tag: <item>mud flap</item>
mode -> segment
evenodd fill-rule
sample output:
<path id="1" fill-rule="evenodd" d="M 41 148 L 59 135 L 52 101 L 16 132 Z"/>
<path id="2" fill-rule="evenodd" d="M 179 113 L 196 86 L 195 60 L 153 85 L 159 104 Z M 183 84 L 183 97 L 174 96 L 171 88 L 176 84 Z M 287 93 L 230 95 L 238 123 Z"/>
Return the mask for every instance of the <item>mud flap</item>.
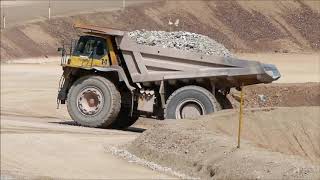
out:
<path id="1" fill-rule="evenodd" d="M 60 79 L 59 84 L 57 99 L 57 109 L 59 109 L 59 105 L 61 104 L 65 104 L 66 98 L 67 100 L 67 95 L 70 83 L 70 75 L 71 71 L 64 71 L 64 72 Z M 65 78 L 66 77 L 68 78 Z"/>

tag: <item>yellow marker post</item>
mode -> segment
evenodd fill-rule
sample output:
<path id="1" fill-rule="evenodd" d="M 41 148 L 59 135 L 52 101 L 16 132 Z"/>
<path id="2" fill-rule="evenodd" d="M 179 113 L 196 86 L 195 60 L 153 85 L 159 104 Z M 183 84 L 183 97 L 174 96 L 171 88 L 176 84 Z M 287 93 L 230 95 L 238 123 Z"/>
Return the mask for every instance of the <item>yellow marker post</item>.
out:
<path id="1" fill-rule="evenodd" d="M 243 87 L 241 86 L 240 102 L 239 118 L 239 122 L 238 133 L 238 143 L 237 148 L 240 148 L 240 139 L 242 126 L 243 114 L 243 101 L 244 101 L 243 97 L 244 99 L 243 94 Z"/>

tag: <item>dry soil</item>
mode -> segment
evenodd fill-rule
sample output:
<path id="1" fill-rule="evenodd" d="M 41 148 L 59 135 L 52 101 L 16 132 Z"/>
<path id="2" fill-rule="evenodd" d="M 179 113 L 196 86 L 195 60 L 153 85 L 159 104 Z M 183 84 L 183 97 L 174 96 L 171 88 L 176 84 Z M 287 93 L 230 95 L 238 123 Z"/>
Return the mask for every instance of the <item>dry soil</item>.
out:
<path id="1" fill-rule="evenodd" d="M 61 178 L 77 178 L 81 177 L 94 178 L 104 177 L 117 178 L 121 177 L 152 178 L 164 178 L 169 177 L 135 165 L 129 164 L 122 160 L 116 158 L 106 151 L 104 147 L 123 146 L 132 141 L 143 131 L 167 122 L 141 118 L 129 131 L 121 131 L 94 129 L 74 126 L 63 106 L 56 110 L 56 97 L 59 78 L 62 72 L 61 68 L 53 58 L 50 63 L 36 58 L 32 60 L 17 60 L 18 64 L 1 64 L 1 156 L 2 172 L 8 175 L 20 177 Z M 265 157 L 261 161 L 266 162 L 266 160 L 290 167 L 298 168 L 298 173 L 305 173 L 305 167 L 311 168 L 304 177 L 311 177 L 315 174 L 310 164 L 319 160 L 319 141 L 316 141 L 319 134 L 315 129 L 319 129 L 319 122 L 315 119 L 319 117 L 319 109 L 315 107 L 303 107 L 299 108 L 283 108 L 270 111 L 246 112 L 244 125 L 243 138 L 250 142 L 249 148 L 253 148 L 255 153 L 251 153 L 245 148 L 241 152 L 229 157 L 239 157 L 235 167 L 241 167 L 239 158 L 250 157 L 250 162 L 261 156 Z M 197 128 L 204 126 L 209 133 L 218 134 L 210 137 L 225 140 L 224 144 L 218 144 L 226 148 L 227 152 L 234 147 L 237 116 L 237 112 L 232 110 L 219 113 L 215 116 L 207 116 L 195 126 L 191 121 L 187 127 L 181 126 L 181 132 L 185 132 L 184 128 L 189 129 L 187 133 L 196 134 L 197 130 L 193 132 L 191 126 Z M 285 161 L 288 157 L 268 152 L 275 151 L 303 159 L 299 161 L 279 162 L 274 159 L 285 157 Z M 299 78 L 295 80 L 298 82 L 309 82 L 309 77 L 314 75 L 305 70 Z M 263 87 L 272 89 L 284 86 L 284 84 L 275 84 L 271 85 L 263 85 Z M 310 84 L 299 83 L 294 85 L 298 87 L 310 86 Z M 287 55 L 278 54 L 277 59 L 281 62 L 282 57 Z M 162 163 L 156 157 L 148 160 Z M 202 170 L 206 178 L 210 170 Z M 284 76 L 292 72 L 283 70 Z M 149 131 L 139 139 L 148 137 Z M 273 173 L 271 177 L 278 177 L 279 173 Z M 314 86 L 319 87 L 318 83 L 310 83 Z M 159 131 L 166 132 L 160 125 Z M 175 127 L 168 124 L 168 130 Z M 267 167 L 274 172 L 274 166 Z M 187 140 L 186 145 L 194 142 Z M 171 159 L 163 154 L 162 158 Z M 320 91 L 314 91 L 317 97 Z M 289 64 L 294 68 L 297 64 Z M 139 156 L 144 159 L 148 156 Z M 107 168 L 111 163 L 113 167 Z M 200 168 L 201 164 L 194 167 Z M 163 132 L 158 135 L 164 136 Z M 177 133 L 176 138 L 181 136 Z M 292 82 L 290 78 L 286 80 Z M 53 169 L 48 173 L 48 169 Z M 252 176 L 256 177 L 259 173 Z M 308 59 L 309 55 L 304 58 Z"/>
<path id="2" fill-rule="evenodd" d="M 84 1 L 75 5 L 73 1 L 52 3 L 52 12 L 54 16 L 50 21 L 45 20 L 47 13 L 47 3 L 38 1 L 30 2 L 9 2 L 5 7 L 1 0 L 1 13 L 5 12 L 10 27 L 1 31 L 1 62 L 11 60 L 21 64 L 1 64 L 1 178 L 6 177 L 49 179 L 63 178 L 86 179 L 111 178 L 126 178 L 147 179 L 172 178 L 172 176 L 162 174 L 114 157 L 107 149 L 114 146 L 125 148 L 140 157 L 175 169 L 184 173 L 208 179 L 217 178 L 286 179 L 290 178 L 319 179 L 320 142 L 319 137 L 319 68 L 319 48 L 320 24 L 319 19 L 320 6 L 319 1 L 226 1 L 217 3 L 213 1 L 177 1 L 159 1 L 127 8 L 120 11 L 104 12 L 118 7 L 118 2 L 111 2 L 106 6 L 101 2 L 88 4 Z M 152 119 L 141 118 L 134 126 L 126 131 L 105 130 L 73 126 L 64 106 L 57 110 L 56 105 L 57 87 L 62 68 L 57 65 L 58 59 L 49 57 L 57 55 L 56 49 L 61 45 L 62 41 L 68 42 L 78 34 L 71 26 L 76 22 L 107 26 L 127 30 L 143 29 L 172 31 L 183 30 L 207 35 L 223 44 L 235 53 L 246 52 L 246 54 L 237 54 L 238 57 L 276 64 L 282 75 L 279 84 L 253 86 L 246 89 L 246 107 L 269 107 L 265 109 L 250 109 L 245 111 L 241 149 L 235 150 L 235 136 L 237 128 L 237 110 L 227 110 L 192 121 L 156 121 Z M 168 21 L 181 21 L 177 27 L 168 26 Z M 238 92 L 233 91 L 233 103 L 236 107 Z M 77 14 L 83 14 L 64 17 L 64 15 Z M 88 6 L 96 9 L 87 11 Z M 286 106 L 278 108 L 268 106 Z M 149 129 L 140 136 L 145 129 Z"/>
<path id="3" fill-rule="evenodd" d="M 203 179 L 320 179 L 320 135 L 319 131 L 320 125 L 319 121 L 320 111 L 320 107 L 296 107 L 294 108 L 280 108 L 260 110 L 247 110 L 244 115 L 244 123 L 240 150 L 236 148 L 237 120 L 237 112 L 228 110 L 209 115 L 196 120 L 185 120 L 177 121 L 175 120 L 163 122 L 146 131 L 126 147 L 131 152 L 142 158 L 167 166 L 194 177 L 199 177 Z"/>
<path id="4" fill-rule="evenodd" d="M 170 176 L 162 174 L 126 161 L 118 158 L 107 152 L 107 148 L 114 146 L 126 144 L 137 137 L 138 133 L 127 131 L 121 131 L 87 128 L 76 126 L 71 126 L 61 123 L 61 119 L 8 116 L 1 115 L 1 178 L 6 177 L 21 179 L 117 179 L 163 179 L 174 178 Z"/>
<path id="5" fill-rule="evenodd" d="M 56 103 L 57 86 L 62 70 L 57 63 L 50 64 L 1 64 L 1 178 L 52 179 L 103 179 L 107 178 L 114 179 L 126 179 L 130 178 L 137 179 L 163 179 L 174 178 L 171 176 L 156 172 L 149 169 L 126 161 L 116 157 L 105 150 L 110 147 L 126 144 L 136 138 L 141 132 L 121 131 L 89 128 L 74 126 L 66 112 L 65 106 L 58 110 L 56 108 Z"/>
<path id="6" fill-rule="evenodd" d="M 141 5 L 133 1 L 128 1 L 134 5 L 123 10 L 108 12 L 96 12 L 92 10 L 87 13 L 65 17 L 55 17 L 50 20 L 45 20 L 18 26 L 11 27 L 6 29 L 1 32 L 1 59 L 5 60 L 26 57 L 40 57 L 56 55 L 56 49 L 60 46 L 62 42 L 67 43 L 79 33 L 72 28 L 74 23 L 83 23 L 128 30 L 144 29 L 155 30 L 177 31 L 182 30 L 206 35 L 218 41 L 233 52 L 249 52 L 253 53 L 260 52 L 292 52 L 319 51 L 320 43 L 320 26 L 319 1 L 209 1 L 205 0 L 189 1 L 174 0 L 173 1 L 160 0 Z M 69 11 L 79 12 L 83 11 L 85 6 L 107 11 L 119 5 L 114 1 L 91 3 L 68 1 L 66 5 L 58 1 L 53 4 L 53 14 L 57 13 L 62 15 Z M 25 4 L 24 6 L 10 7 L 14 13 L 7 12 L 8 21 L 15 16 L 19 19 L 45 19 L 47 11 L 46 4 L 37 2 L 33 8 L 28 8 L 29 4 Z M 168 26 L 169 21 L 176 22 L 179 19 L 179 26 Z M 58 3 L 57 8 L 55 9 L 55 3 Z"/>

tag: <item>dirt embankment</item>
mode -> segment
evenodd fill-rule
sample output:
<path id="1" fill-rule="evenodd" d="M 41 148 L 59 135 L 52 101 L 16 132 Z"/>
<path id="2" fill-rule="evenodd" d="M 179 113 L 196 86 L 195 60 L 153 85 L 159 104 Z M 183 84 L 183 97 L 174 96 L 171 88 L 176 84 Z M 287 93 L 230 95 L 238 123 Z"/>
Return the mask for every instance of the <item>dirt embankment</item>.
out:
<path id="1" fill-rule="evenodd" d="M 78 34 L 71 26 L 75 23 L 85 23 L 116 28 L 126 30 L 130 30 L 141 29 L 174 31 L 181 30 L 194 32 L 207 35 L 221 43 L 234 52 L 288 52 L 311 51 L 319 51 L 320 47 L 320 26 L 320 4 L 316 1 L 225 1 L 222 2 L 201 0 L 203 1 L 162 1 L 141 5 L 134 6 L 127 8 L 123 11 L 104 12 L 55 18 L 50 21 L 37 22 L 8 29 L 1 32 L 1 59 L 5 60 L 14 58 L 57 55 L 56 48 L 61 45 L 62 41 L 68 42 Z M 168 26 L 169 20 L 174 22 L 179 18 L 179 26 Z"/>
<path id="2" fill-rule="evenodd" d="M 320 111 L 319 107 L 302 107 L 298 108 L 283 108 L 255 111 L 249 110 L 245 112 L 241 148 L 236 150 L 237 117 L 237 112 L 229 110 L 206 116 L 196 121 L 192 120 L 175 121 L 162 123 L 151 129 L 146 131 L 127 147 L 129 151 L 140 157 L 174 169 L 194 177 L 200 177 L 204 179 L 317 179 L 320 177 L 320 147 L 319 140 L 320 136 L 319 131 L 320 125 L 318 119 Z"/>
<path id="3" fill-rule="evenodd" d="M 138 121 L 135 126 L 149 129 L 140 136 L 127 147 L 130 152 L 142 158 L 167 166 L 191 176 L 203 179 L 320 179 L 320 120 L 320 83 L 293 83 L 291 84 L 274 84 L 249 86 L 244 88 L 245 96 L 245 105 L 244 120 L 242 128 L 242 140 L 241 149 L 236 149 L 236 145 L 238 126 L 238 109 L 225 110 L 193 120 L 185 120 L 160 122 L 156 124 L 145 121 Z M 234 90 L 229 97 L 234 107 L 238 108 L 239 92 Z"/>
<path id="4" fill-rule="evenodd" d="M 320 83 L 287 83 L 279 84 L 269 84 L 255 85 L 244 87 L 244 106 L 247 108 L 252 107 L 250 108 L 269 107 L 284 107 L 307 106 L 320 106 Z M 228 97 L 234 107 L 238 107 L 240 103 L 240 92 L 233 89 Z"/>

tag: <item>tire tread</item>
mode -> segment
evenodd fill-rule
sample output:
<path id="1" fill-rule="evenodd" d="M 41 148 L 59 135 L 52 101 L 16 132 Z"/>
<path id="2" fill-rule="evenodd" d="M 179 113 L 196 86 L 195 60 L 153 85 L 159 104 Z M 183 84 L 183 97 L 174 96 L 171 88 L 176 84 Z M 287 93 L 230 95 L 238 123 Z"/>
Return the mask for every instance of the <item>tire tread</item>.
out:
<path id="1" fill-rule="evenodd" d="M 109 80 L 102 76 L 88 75 L 89 76 L 84 76 L 75 81 L 75 82 L 71 87 L 68 94 L 68 99 L 70 99 L 71 93 L 76 86 L 82 82 L 88 79 L 94 79 L 99 81 L 106 85 L 110 90 L 112 101 L 111 105 L 112 105 L 111 109 L 110 110 L 111 114 L 110 112 L 106 117 L 105 116 L 101 124 L 99 124 L 95 127 L 99 127 L 108 128 L 117 117 L 121 107 L 121 97 L 120 93 L 114 84 Z M 71 108 L 67 108 L 68 110 L 68 112 L 71 116 Z M 82 125 L 85 126 L 87 125 Z"/>
<path id="2" fill-rule="evenodd" d="M 215 110 L 217 111 L 221 110 L 221 106 L 216 99 L 212 93 L 211 93 L 206 89 L 202 87 L 194 85 L 187 85 L 189 86 L 185 86 L 178 89 L 171 94 L 167 100 L 166 103 L 164 110 L 164 114 L 165 120 L 167 116 L 167 112 L 166 110 L 168 107 L 168 105 L 170 102 L 176 95 L 185 90 L 189 90 L 191 89 L 202 92 L 203 93 L 209 98 L 213 105 Z"/>

